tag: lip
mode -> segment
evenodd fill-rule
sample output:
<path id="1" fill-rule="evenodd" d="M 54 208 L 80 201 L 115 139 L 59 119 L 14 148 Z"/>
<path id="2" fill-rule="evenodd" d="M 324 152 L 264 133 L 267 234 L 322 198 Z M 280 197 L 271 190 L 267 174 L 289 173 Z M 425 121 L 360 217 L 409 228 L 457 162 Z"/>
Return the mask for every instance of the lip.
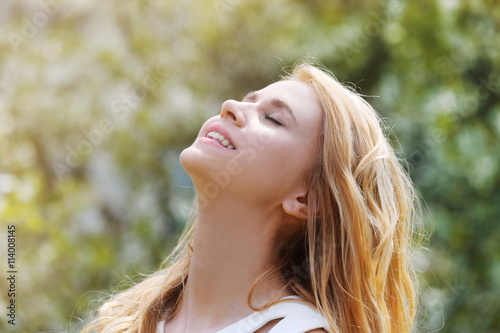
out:
<path id="1" fill-rule="evenodd" d="M 221 134 L 228 140 L 231 145 L 233 145 L 235 151 L 237 149 L 236 145 L 235 145 L 233 140 L 227 129 L 222 125 L 218 123 L 213 123 L 208 126 L 206 131 L 203 137 L 207 137 L 208 133 L 215 131 Z M 220 145 L 226 149 L 231 150 L 233 150 L 228 148 L 227 148 L 222 145 Z"/>

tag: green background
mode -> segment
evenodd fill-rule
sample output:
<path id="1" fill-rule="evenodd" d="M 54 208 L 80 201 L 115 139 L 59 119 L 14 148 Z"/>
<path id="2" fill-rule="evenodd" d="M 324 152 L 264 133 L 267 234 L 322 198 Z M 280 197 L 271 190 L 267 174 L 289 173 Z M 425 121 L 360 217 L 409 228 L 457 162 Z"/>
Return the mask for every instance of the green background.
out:
<path id="1" fill-rule="evenodd" d="M 181 150 L 191 144 L 204 120 L 220 111 L 220 104 L 228 98 L 238 99 L 279 79 L 282 65 L 290 65 L 308 55 L 318 57 L 341 81 L 354 83 L 391 126 L 410 165 L 409 172 L 419 188 L 426 208 L 422 222 L 427 240 L 414 257 L 421 288 L 417 332 L 500 332 L 500 150 L 499 143 L 500 125 L 500 7 L 497 1 L 430 0 L 414 1 L 297 1 L 287 0 L 145 1 L 7 0 L 0 3 L 0 275 L 0 332 L 77 332 L 94 305 L 121 282 L 123 288 L 156 269 L 175 244 L 187 218 L 194 193 L 191 182 L 177 161 Z M 16 327 L 7 324 L 7 225 L 16 225 L 17 312 Z"/>

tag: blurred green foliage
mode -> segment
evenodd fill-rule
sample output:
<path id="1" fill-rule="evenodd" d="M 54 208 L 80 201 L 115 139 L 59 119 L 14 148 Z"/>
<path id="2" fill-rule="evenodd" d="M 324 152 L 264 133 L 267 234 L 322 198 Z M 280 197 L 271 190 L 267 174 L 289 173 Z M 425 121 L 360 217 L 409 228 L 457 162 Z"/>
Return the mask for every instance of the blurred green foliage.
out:
<path id="1" fill-rule="evenodd" d="M 431 239 L 415 256 L 415 264 L 420 274 L 421 301 L 417 332 L 500 332 L 500 151 L 499 147 L 500 119 L 500 7 L 495 0 L 349 1 L 244 0 L 162 1 L 5 1 L 0 3 L 0 165 L 1 275 L 6 273 L 7 225 L 17 226 L 17 326 L 8 325 L 2 309 L 1 332 L 76 331 L 95 300 L 100 299 L 127 277 L 136 282 L 141 274 L 154 271 L 171 250 L 187 218 L 194 193 L 189 180 L 177 161 L 180 150 L 191 144 L 205 118 L 217 114 L 224 99 L 237 98 L 279 79 L 282 64 L 290 65 L 309 54 L 318 58 L 343 81 L 354 83 L 393 128 L 411 165 L 409 170 L 429 209 L 423 222 Z M 6 278 L 1 278 L 0 308 L 5 309 L 8 301 Z"/>

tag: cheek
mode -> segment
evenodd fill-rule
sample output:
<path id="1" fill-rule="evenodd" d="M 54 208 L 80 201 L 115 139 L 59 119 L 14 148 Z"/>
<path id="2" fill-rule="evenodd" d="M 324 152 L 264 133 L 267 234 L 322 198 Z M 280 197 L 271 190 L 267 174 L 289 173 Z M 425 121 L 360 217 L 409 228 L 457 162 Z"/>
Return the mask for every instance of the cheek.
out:
<path id="1" fill-rule="evenodd" d="M 269 159 L 275 167 L 270 167 L 277 178 L 282 179 L 282 181 L 291 185 L 296 183 L 302 180 L 304 173 L 308 168 L 311 162 L 314 158 L 316 149 L 312 140 L 304 139 L 299 140 L 295 139 L 292 143 L 272 150 L 269 155 Z"/>
<path id="2" fill-rule="evenodd" d="M 302 173 L 307 164 L 308 156 L 306 147 L 301 142 L 286 140 L 276 140 L 266 144 L 252 146 L 252 149 L 248 149 L 244 154 L 244 164 L 245 174 L 249 180 L 255 181 L 261 183 L 265 188 L 281 187 L 287 184 L 293 183 L 302 176 Z"/>

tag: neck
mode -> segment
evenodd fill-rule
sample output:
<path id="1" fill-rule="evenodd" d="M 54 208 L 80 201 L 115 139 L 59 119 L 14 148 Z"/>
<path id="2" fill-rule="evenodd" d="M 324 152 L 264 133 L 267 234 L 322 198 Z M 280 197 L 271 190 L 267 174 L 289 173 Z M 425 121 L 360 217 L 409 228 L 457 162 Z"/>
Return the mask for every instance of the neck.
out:
<path id="1" fill-rule="evenodd" d="M 185 332 L 196 331 L 196 323 L 202 323 L 204 327 L 222 328 L 254 312 L 247 304 L 248 294 L 258 277 L 278 261 L 277 238 L 276 227 L 281 213 L 279 205 L 263 209 L 242 201 L 236 201 L 233 196 L 225 197 L 221 195 L 200 209 L 198 224 L 194 237 L 194 250 L 189 269 L 189 274 L 179 315 L 185 323 Z M 290 295 L 284 290 L 279 290 L 284 286 L 278 271 L 260 283 L 253 293 L 252 305 L 258 307 L 273 299 Z"/>

